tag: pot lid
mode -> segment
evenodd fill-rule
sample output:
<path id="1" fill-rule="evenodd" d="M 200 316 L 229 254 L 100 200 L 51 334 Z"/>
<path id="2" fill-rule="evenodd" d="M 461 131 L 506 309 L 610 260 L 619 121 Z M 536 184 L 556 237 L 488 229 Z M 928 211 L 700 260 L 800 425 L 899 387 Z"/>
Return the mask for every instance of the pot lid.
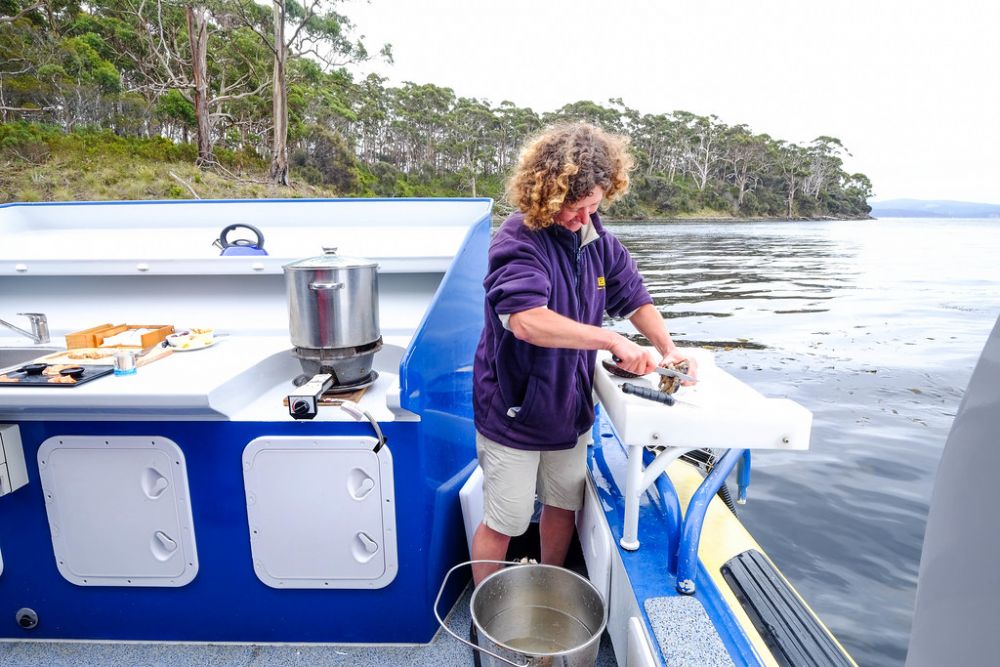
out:
<path id="1" fill-rule="evenodd" d="M 299 260 L 283 266 L 285 270 L 342 269 L 371 268 L 377 268 L 377 262 L 362 258 L 342 256 L 336 253 L 337 249 L 324 247 L 324 255 Z"/>

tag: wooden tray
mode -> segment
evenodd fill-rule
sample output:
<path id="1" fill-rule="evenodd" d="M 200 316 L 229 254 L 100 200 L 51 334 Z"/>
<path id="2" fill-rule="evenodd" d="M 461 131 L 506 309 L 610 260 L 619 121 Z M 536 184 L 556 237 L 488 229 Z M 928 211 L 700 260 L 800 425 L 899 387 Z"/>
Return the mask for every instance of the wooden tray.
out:
<path id="1" fill-rule="evenodd" d="M 94 327 L 71 333 L 66 335 L 67 348 L 95 348 L 99 346 L 105 336 L 113 335 L 125 330 L 125 325 L 114 325 L 110 323 L 105 323 Z"/>
<path id="2" fill-rule="evenodd" d="M 51 364 L 72 364 L 84 366 L 113 364 L 113 356 L 116 350 L 122 348 L 77 348 L 48 354 L 33 361 Z M 136 360 L 136 367 L 145 366 L 172 354 L 174 349 L 167 347 L 158 347 Z M 138 348 L 125 348 L 129 349 L 138 350 Z"/>
<path id="3" fill-rule="evenodd" d="M 151 324 L 142 324 L 132 325 L 124 324 L 114 325 L 107 323 L 65 335 L 68 348 L 76 349 L 83 348 L 98 348 L 106 338 L 129 330 L 142 329 L 153 329 L 153 331 L 142 335 L 140 340 L 142 349 L 148 348 L 162 341 L 175 330 L 173 325 Z"/>

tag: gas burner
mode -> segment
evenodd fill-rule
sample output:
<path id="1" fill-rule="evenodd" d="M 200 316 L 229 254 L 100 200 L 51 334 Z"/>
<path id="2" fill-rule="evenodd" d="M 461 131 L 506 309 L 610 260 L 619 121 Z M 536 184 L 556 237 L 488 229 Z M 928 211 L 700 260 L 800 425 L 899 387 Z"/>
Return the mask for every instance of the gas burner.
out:
<path id="1" fill-rule="evenodd" d="M 378 376 L 377 371 L 372 370 L 368 375 L 354 382 L 340 385 L 334 385 L 327 389 L 324 395 L 349 393 L 360 389 L 369 387 L 377 380 Z"/>
<path id="2" fill-rule="evenodd" d="M 375 354 L 382 348 L 383 342 L 380 336 L 377 340 L 356 347 L 318 349 L 297 347 L 292 352 L 299 358 L 303 372 L 310 377 L 319 374 L 328 374 L 332 376 L 333 383 L 338 386 L 351 386 L 368 381 L 371 376 L 372 365 Z"/>

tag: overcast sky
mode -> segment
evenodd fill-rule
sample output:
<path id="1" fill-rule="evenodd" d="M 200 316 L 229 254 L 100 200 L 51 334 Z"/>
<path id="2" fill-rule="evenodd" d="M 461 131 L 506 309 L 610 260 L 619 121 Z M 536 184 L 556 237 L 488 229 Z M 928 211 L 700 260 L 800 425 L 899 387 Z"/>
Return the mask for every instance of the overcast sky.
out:
<path id="1" fill-rule="evenodd" d="M 970 0 L 691 0 L 687 2 L 622 0 L 370 0 L 349 0 L 340 8 L 354 23 L 372 53 L 385 41 L 393 45 L 395 64 L 373 67 L 394 85 L 406 81 L 451 87 L 458 95 L 488 100 L 495 105 L 505 99 L 543 113 L 580 99 L 606 104 L 613 96 L 645 114 L 685 110 L 704 115 L 714 114 L 727 124 L 744 124 L 777 138 L 805 144 L 821 134 L 839 138 L 853 155 L 846 159 L 846 169 L 866 173 L 873 182 L 876 200 L 904 197 L 1000 203 L 1000 3 Z"/>

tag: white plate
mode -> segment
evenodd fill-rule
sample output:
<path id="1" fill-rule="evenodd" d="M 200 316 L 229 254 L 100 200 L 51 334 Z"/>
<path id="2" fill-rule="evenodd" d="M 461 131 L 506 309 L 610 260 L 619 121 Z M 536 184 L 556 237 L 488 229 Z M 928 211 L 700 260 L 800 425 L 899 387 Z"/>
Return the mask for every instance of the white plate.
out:
<path id="1" fill-rule="evenodd" d="M 169 345 L 169 349 L 179 352 L 184 352 L 204 349 L 215 345 L 220 339 L 214 338 L 211 340 L 206 342 L 197 340 L 184 342 L 174 342 Z"/>

